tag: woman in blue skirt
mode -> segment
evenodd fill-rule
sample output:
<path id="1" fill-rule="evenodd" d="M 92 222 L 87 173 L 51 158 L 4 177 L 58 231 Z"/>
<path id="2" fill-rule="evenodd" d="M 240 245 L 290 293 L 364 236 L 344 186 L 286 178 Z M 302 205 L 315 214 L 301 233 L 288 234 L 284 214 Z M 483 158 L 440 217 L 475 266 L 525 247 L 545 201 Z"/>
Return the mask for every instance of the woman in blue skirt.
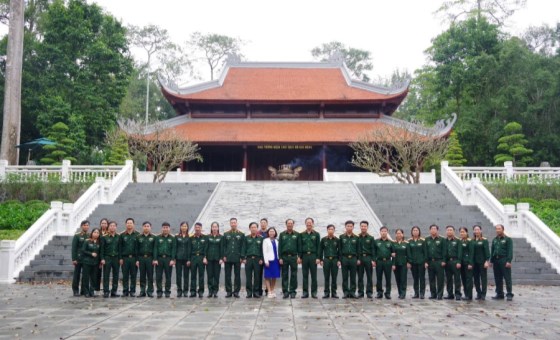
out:
<path id="1" fill-rule="evenodd" d="M 267 231 L 268 238 L 263 240 L 263 255 L 265 263 L 264 273 L 266 288 L 268 292 L 268 298 L 275 298 L 275 287 L 276 281 L 280 276 L 280 267 L 278 253 L 278 249 L 277 232 L 274 227 L 270 227 Z"/>

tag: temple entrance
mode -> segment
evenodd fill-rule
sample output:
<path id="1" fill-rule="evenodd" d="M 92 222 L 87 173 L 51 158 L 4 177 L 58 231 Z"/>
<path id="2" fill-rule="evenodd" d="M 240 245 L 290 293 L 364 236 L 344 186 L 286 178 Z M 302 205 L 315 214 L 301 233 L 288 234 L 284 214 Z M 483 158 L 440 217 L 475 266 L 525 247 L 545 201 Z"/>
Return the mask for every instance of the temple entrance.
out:
<path id="1" fill-rule="evenodd" d="M 260 145 L 256 146 L 247 146 L 247 180 L 272 180 L 271 173 L 268 168 L 271 166 L 278 169 L 280 165 L 287 164 L 293 168 L 302 167 L 299 176 L 296 180 L 303 181 L 322 181 L 323 177 L 322 173 L 323 151 L 322 146 L 300 145 Z"/>

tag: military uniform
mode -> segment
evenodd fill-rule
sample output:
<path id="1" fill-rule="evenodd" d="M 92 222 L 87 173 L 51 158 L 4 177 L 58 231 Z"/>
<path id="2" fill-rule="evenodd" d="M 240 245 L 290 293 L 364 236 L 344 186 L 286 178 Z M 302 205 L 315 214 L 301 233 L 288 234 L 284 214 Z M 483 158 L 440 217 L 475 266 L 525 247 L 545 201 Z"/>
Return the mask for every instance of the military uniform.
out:
<path id="1" fill-rule="evenodd" d="M 245 261 L 246 287 L 247 297 L 260 297 L 260 290 L 262 286 L 261 279 L 261 270 L 263 262 L 263 250 L 262 246 L 263 238 L 258 234 L 253 237 L 249 235 L 245 237 L 242 257 Z"/>
<path id="2" fill-rule="evenodd" d="M 406 295 L 407 283 L 407 272 L 408 274 L 407 263 L 409 262 L 408 257 L 408 241 L 395 242 L 394 241 L 392 245 L 392 251 L 395 255 L 393 258 L 393 263 L 392 263 L 395 268 L 394 273 L 398 291 L 398 295 L 400 299 L 404 299 Z"/>
<path id="3" fill-rule="evenodd" d="M 208 235 L 207 239 L 208 243 L 206 258 L 207 256 L 207 263 L 208 263 L 206 267 L 208 284 L 209 296 L 217 297 L 217 293 L 219 289 L 219 285 L 221 270 L 220 260 L 223 258 L 221 250 L 222 235 Z"/>
<path id="4" fill-rule="evenodd" d="M 131 295 L 129 296 L 134 296 L 136 291 L 136 283 L 138 268 L 136 265 L 137 259 L 137 239 L 140 234 L 134 230 L 130 233 L 126 232 L 126 231 L 120 234 L 120 258 L 123 262 L 122 268 L 123 282 L 123 292 L 124 296 Z"/>
<path id="5" fill-rule="evenodd" d="M 359 239 L 361 251 L 358 257 L 360 261 L 360 266 L 359 264 L 357 269 L 358 275 L 358 297 L 364 297 L 364 290 L 368 298 L 372 298 L 373 290 L 373 270 L 372 263 L 375 259 L 376 254 L 375 245 L 375 241 L 374 237 L 368 234 L 363 235 L 359 233 Z M 364 289 L 364 274 L 366 275 L 366 284 Z"/>
<path id="6" fill-rule="evenodd" d="M 344 298 L 354 298 L 356 290 L 356 280 L 357 268 L 358 254 L 360 254 L 361 250 L 359 239 L 354 233 L 349 236 L 346 233 L 340 236 L 341 260 L 342 282 Z"/>
<path id="7" fill-rule="evenodd" d="M 206 258 L 209 243 L 207 238 L 208 237 L 202 234 L 198 236 L 194 235 L 189 238 L 190 242 L 190 247 L 191 251 L 190 258 L 191 263 L 190 268 L 191 272 L 190 297 L 195 297 L 198 291 L 199 296 L 201 297 L 204 292 L 204 270 L 205 272 L 204 258 Z M 197 289 L 197 277 L 198 279 L 198 290 Z"/>
<path id="8" fill-rule="evenodd" d="M 381 298 L 383 294 L 383 290 L 382 281 L 384 275 L 385 277 L 385 297 L 390 299 L 391 289 L 391 279 L 392 263 L 393 263 L 391 254 L 393 250 L 392 247 L 392 241 L 388 239 L 378 239 L 375 241 L 376 251 L 376 271 L 377 283 L 376 281 L 377 298 Z"/>
<path id="9" fill-rule="evenodd" d="M 419 238 L 415 240 L 412 238 L 408 240 L 408 252 L 407 256 L 410 264 L 411 264 L 411 270 L 413 278 L 413 288 L 415 293 L 413 298 L 424 298 L 425 290 L 425 264 L 427 261 L 427 251 L 425 239 Z"/>
<path id="10" fill-rule="evenodd" d="M 328 298 L 330 294 L 333 298 L 337 298 L 337 286 L 338 264 L 340 260 L 340 240 L 334 236 L 330 238 L 326 236 L 321 239 L 320 248 L 320 257 L 323 263 L 324 285 L 324 298 Z"/>
<path id="11" fill-rule="evenodd" d="M 459 300 L 461 296 L 461 286 L 460 269 L 457 268 L 457 264 L 461 264 L 462 254 L 462 246 L 460 246 L 460 240 L 454 236 L 452 239 L 446 238 L 446 254 L 445 259 L 446 265 L 445 270 L 447 293 L 448 294 L 446 298 L 449 299 L 455 298 Z"/>
<path id="12" fill-rule="evenodd" d="M 443 294 L 444 276 L 444 268 L 441 264 L 445 262 L 444 257 L 446 254 L 446 241 L 442 236 L 434 237 L 430 236 L 425 239 L 427 254 L 428 271 L 431 299 L 436 299 L 434 298 L 442 299 Z"/>
<path id="13" fill-rule="evenodd" d="M 147 234 L 141 233 L 137 238 L 137 256 L 139 264 L 140 278 L 140 296 L 145 296 L 146 292 L 151 298 L 154 289 L 153 284 L 153 259 L 156 236 L 150 233 L 146 235 Z"/>
<path id="14" fill-rule="evenodd" d="M 506 263 L 512 263 L 513 257 L 513 242 L 510 237 L 503 235 L 504 236 L 494 238 L 492 242 L 491 253 L 491 261 L 493 265 L 494 276 L 496 285 L 496 298 L 501 299 L 504 297 L 503 284 L 504 278 L 505 281 L 508 300 L 511 300 L 514 296 L 512 292 L 512 285 L 511 268 L 506 268 Z"/>
<path id="15" fill-rule="evenodd" d="M 245 235 L 238 230 L 234 231 L 230 230 L 225 232 L 222 241 L 222 254 L 225 259 L 225 281 L 226 297 L 230 297 L 232 292 L 237 298 L 241 287 L 240 267 L 241 269 L 241 255 L 244 251 Z M 232 280 L 231 276 L 233 268 L 234 274 L 234 285 L 232 288 Z"/>
<path id="16" fill-rule="evenodd" d="M 187 235 L 178 234 L 176 237 L 176 277 L 177 293 L 177 297 L 187 296 L 189 291 L 188 289 L 189 281 L 189 267 L 186 265 L 190 258 L 190 243 L 188 233 Z"/>
<path id="17" fill-rule="evenodd" d="M 87 297 L 94 296 L 94 288 L 96 284 L 95 279 L 95 272 L 99 265 L 100 261 L 100 246 L 99 242 L 94 242 L 88 239 L 83 241 L 81 250 L 81 262 L 83 266 L 82 285 L 82 291 L 83 295 Z M 98 254 L 94 258 L 93 253 Z"/>
<path id="18" fill-rule="evenodd" d="M 473 277 L 473 270 L 472 270 L 474 250 L 474 244 L 473 240 L 469 239 L 463 240 L 460 241 L 460 245 L 462 249 L 461 268 L 460 272 L 461 274 L 461 279 L 465 298 L 472 301 Z M 471 265 L 471 269 L 467 268 Z"/>
<path id="19" fill-rule="evenodd" d="M 114 235 L 108 234 L 101 237 L 100 247 L 101 259 L 105 261 L 103 268 L 103 289 L 105 298 L 110 293 L 112 297 L 116 296 L 118 286 L 119 268 L 120 270 L 119 257 L 120 252 L 119 243 L 119 236 L 115 233 Z M 112 286 L 109 292 L 109 276 L 112 271 Z"/>
<path id="20" fill-rule="evenodd" d="M 169 298 L 171 291 L 171 284 L 172 270 L 173 268 L 170 263 L 171 261 L 175 261 L 176 255 L 176 240 L 174 236 L 170 234 L 166 235 L 161 234 L 156 237 L 156 243 L 154 249 L 154 258 L 157 259 L 158 263 L 156 267 L 156 276 L 157 296 L 161 297 L 163 293 L 162 283 L 163 277 L 163 273 L 165 273 L 165 296 Z"/>
<path id="21" fill-rule="evenodd" d="M 299 233 L 295 231 L 290 232 L 284 231 L 279 234 L 279 252 L 280 260 L 282 260 L 282 291 L 285 298 L 287 294 L 295 298 L 298 283 L 297 280 L 297 272 L 298 266 L 297 262 L 299 251 Z"/>
<path id="22" fill-rule="evenodd" d="M 76 296 L 80 294 L 79 290 L 80 280 L 82 273 L 83 268 L 81 259 L 82 255 L 82 247 L 85 240 L 88 239 L 88 233 L 82 231 L 74 235 L 72 242 L 71 253 L 72 261 L 76 261 L 77 263 L 74 267 L 73 277 L 72 284 L 72 288 L 74 296 Z M 81 295 L 85 295 L 84 294 L 82 285 L 82 290 Z"/>
<path id="23" fill-rule="evenodd" d="M 477 294 L 477 299 L 485 299 L 487 291 L 487 268 L 484 267 L 485 262 L 490 260 L 490 254 L 489 243 L 486 238 L 483 237 L 479 239 L 473 239 L 473 270 L 474 284 Z"/>
<path id="24" fill-rule="evenodd" d="M 302 298 L 305 298 L 309 296 L 309 276 L 311 276 L 311 294 L 313 298 L 317 298 L 317 259 L 319 259 L 320 245 L 321 238 L 319 233 L 313 230 L 309 233 L 307 230 L 299 234 L 299 249 L 300 251 L 299 256 L 302 261 L 302 271 L 303 291 Z"/>

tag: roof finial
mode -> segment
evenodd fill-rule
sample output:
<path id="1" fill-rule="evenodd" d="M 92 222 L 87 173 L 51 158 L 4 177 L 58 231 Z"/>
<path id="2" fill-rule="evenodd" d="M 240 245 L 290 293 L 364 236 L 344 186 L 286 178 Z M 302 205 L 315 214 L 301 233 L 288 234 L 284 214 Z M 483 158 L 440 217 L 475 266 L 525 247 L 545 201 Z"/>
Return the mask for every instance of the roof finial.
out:
<path id="1" fill-rule="evenodd" d="M 340 50 L 335 50 L 329 57 L 328 62 L 339 65 L 341 65 L 343 64 L 345 60 L 344 55 Z"/>
<path id="2" fill-rule="evenodd" d="M 230 53 L 227 55 L 226 62 L 225 60 L 226 65 L 236 65 L 240 63 L 241 61 L 241 59 L 239 55 L 234 53 Z"/>

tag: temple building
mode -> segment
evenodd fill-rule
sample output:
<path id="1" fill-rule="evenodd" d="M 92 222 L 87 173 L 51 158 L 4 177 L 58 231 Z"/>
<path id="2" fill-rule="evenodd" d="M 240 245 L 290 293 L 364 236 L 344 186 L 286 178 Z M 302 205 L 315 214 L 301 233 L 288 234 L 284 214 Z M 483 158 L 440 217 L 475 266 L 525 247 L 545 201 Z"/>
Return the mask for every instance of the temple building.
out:
<path id="1" fill-rule="evenodd" d="M 243 62 L 229 57 L 219 78 L 212 81 L 182 88 L 160 79 L 161 88 L 164 95 L 177 112 L 177 116 L 164 122 L 167 128 L 174 129 L 182 136 L 199 144 L 204 161 L 183 164 L 182 171 L 240 171 L 245 168 L 247 180 L 271 180 L 270 167 L 276 168 L 282 165 L 301 168 L 298 180 L 323 180 L 323 170 L 338 172 L 361 171 L 350 164 L 353 152 L 349 145 L 367 132 L 388 125 L 396 129 L 414 129 L 420 131 L 416 125 L 391 117 L 408 94 L 408 82 L 394 88 L 386 88 L 353 79 L 341 59 L 324 62 Z M 445 136 L 450 132 L 452 123 L 439 127 L 438 136 Z"/>

